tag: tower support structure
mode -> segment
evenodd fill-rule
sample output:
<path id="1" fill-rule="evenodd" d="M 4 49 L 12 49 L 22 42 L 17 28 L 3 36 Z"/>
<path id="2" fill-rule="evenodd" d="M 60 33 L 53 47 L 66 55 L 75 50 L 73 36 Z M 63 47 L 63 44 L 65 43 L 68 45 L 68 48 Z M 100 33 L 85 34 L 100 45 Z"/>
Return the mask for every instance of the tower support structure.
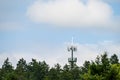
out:
<path id="1" fill-rule="evenodd" d="M 72 44 L 69 48 L 68 46 L 68 51 L 71 52 L 71 56 L 72 57 L 68 58 L 68 61 L 70 64 L 71 69 L 73 69 L 76 62 L 77 62 L 77 58 L 73 56 L 74 52 L 78 50 L 77 49 L 73 44 L 73 40 L 72 42 Z"/>

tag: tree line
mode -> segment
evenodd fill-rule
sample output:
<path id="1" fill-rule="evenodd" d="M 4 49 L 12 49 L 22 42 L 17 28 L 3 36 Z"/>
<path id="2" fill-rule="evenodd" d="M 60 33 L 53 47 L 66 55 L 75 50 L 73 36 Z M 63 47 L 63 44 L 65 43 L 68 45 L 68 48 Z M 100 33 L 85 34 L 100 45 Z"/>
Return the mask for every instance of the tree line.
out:
<path id="1" fill-rule="evenodd" d="M 70 65 L 65 64 L 64 67 L 61 67 L 61 65 L 57 63 L 55 66 L 50 68 L 48 64 L 44 61 L 37 61 L 36 59 L 32 59 L 32 61 L 28 63 L 25 62 L 27 61 L 22 58 L 17 62 L 16 68 L 13 67 L 11 61 L 10 63 L 9 58 L 6 59 L 3 64 L 1 68 L 0 69 L 0 80 L 120 80 L 120 65 L 118 57 L 116 54 L 113 54 L 109 59 L 107 53 L 105 52 L 104 54 L 96 56 L 96 59 L 93 61 L 85 61 L 83 65 L 84 66 L 79 66 L 74 64 L 74 68 L 72 69 L 71 70 Z"/>

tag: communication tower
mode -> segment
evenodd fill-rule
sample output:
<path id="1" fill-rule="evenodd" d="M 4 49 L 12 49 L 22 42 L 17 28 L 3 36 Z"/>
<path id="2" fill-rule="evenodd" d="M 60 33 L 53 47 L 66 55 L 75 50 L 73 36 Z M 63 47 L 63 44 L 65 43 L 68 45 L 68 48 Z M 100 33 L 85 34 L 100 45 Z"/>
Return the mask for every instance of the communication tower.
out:
<path id="1" fill-rule="evenodd" d="M 77 51 L 77 47 L 75 46 L 73 42 L 73 38 L 72 37 L 72 42 L 70 46 L 68 46 L 68 51 L 71 52 L 71 56 L 72 57 L 68 58 L 68 61 L 70 64 L 71 69 L 73 69 L 76 62 L 77 62 L 77 58 L 75 57 L 73 57 L 74 52 Z"/>

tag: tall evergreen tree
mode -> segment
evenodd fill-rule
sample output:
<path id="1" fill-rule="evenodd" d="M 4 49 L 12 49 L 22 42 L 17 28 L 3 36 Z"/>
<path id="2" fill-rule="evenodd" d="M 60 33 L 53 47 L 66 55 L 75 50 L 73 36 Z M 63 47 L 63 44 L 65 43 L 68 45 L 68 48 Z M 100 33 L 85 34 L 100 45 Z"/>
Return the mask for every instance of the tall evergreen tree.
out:
<path id="1" fill-rule="evenodd" d="M 28 78 L 26 77 L 27 71 L 26 73 L 27 69 L 27 65 L 26 62 L 23 58 L 19 60 L 17 64 L 17 66 L 15 72 L 18 76 L 18 80 L 26 80 Z"/>
<path id="2" fill-rule="evenodd" d="M 60 64 L 57 63 L 54 67 L 55 68 L 51 68 L 49 72 L 49 79 L 52 80 L 57 80 L 55 79 L 60 80 L 61 78 L 61 68 Z"/>
<path id="3" fill-rule="evenodd" d="M 115 54 L 113 54 L 110 59 L 110 63 L 113 64 L 118 64 L 119 62 L 118 56 Z"/>
<path id="4" fill-rule="evenodd" d="M 28 66 L 28 71 L 30 74 L 28 76 L 29 80 L 42 80 L 46 77 L 48 73 L 49 67 L 46 63 L 45 61 L 41 62 L 37 62 L 36 59 L 32 59 L 32 63 L 31 61 Z"/>
<path id="5" fill-rule="evenodd" d="M 81 67 L 81 70 L 83 71 L 81 71 L 83 74 L 88 72 L 89 66 L 90 66 L 90 62 L 89 61 L 85 61 L 83 65 L 83 67 Z"/>
<path id="6" fill-rule="evenodd" d="M 0 80 L 7 80 L 5 79 L 9 78 L 9 74 L 13 73 L 14 70 L 11 62 L 9 62 L 9 58 L 7 58 L 4 62 L 2 66 L 1 73 L 1 77 L 2 79 Z"/>
<path id="7" fill-rule="evenodd" d="M 70 66 L 66 64 L 63 68 L 63 71 L 61 75 L 61 80 L 73 80 L 72 77 L 72 75 L 70 71 Z"/>

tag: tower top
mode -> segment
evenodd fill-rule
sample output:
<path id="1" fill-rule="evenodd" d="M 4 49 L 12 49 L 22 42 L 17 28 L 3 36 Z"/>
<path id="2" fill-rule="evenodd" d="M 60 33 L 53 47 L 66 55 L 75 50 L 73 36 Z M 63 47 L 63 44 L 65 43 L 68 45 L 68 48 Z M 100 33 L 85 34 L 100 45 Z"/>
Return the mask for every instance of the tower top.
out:
<path id="1" fill-rule="evenodd" d="M 71 43 L 73 46 L 74 40 L 73 36 L 72 39 Z"/>
<path id="2" fill-rule="evenodd" d="M 72 37 L 71 44 L 71 46 L 74 46 L 74 37 Z"/>
<path id="3" fill-rule="evenodd" d="M 76 51 L 77 49 L 77 48 L 74 43 L 74 39 L 73 36 L 70 44 L 68 47 L 68 51 L 72 51 L 70 50 Z"/>

